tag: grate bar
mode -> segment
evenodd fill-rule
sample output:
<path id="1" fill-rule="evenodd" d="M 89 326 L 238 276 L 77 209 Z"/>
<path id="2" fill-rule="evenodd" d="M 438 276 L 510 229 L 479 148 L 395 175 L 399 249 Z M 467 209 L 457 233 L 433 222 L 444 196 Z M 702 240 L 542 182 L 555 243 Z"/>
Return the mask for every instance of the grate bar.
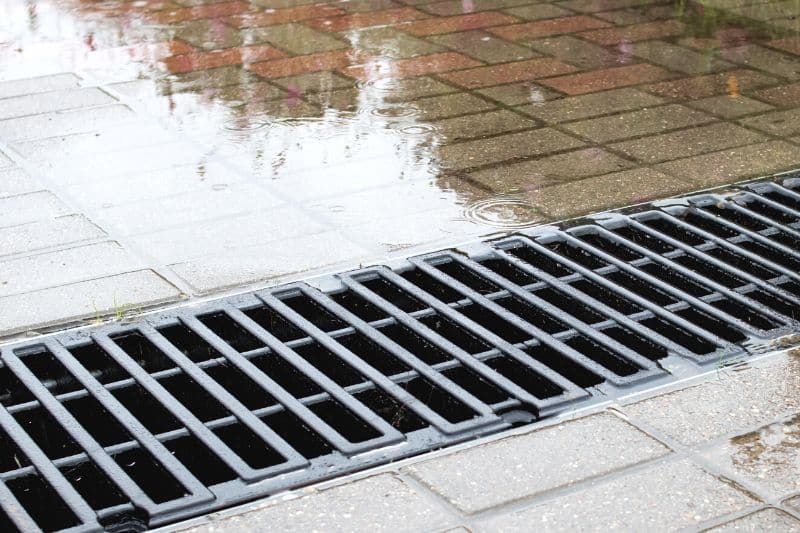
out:
<path id="1" fill-rule="evenodd" d="M 153 505 L 147 509 L 149 515 L 181 509 L 211 501 L 214 497 L 208 489 L 183 466 L 163 445 L 160 441 L 156 438 L 99 382 L 77 361 L 71 353 L 55 340 L 49 340 L 45 342 L 46 348 L 63 363 L 70 372 L 81 384 L 131 435 L 135 435 L 138 443 L 163 465 L 172 476 L 185 488 L 189 491 L 189 496 L 182 499 Z"/>
<path id="2" fill-rule="evenodd" d="M 451 253 L 447 254 L 450 258 L 502 287 L 512 294 L 523 300 L 540 308 L 553 317 L 562 321 L 576 331 L 609 348 L 644 369 L 657 371 L 657 367 L 653 362 L 633 351 L 626 346 L 607 336 L 597 329 L 564 311 L 533 293 L 512 284 L 508 280 L 476 262 Z M 584 303 L 582 298 L 580 303 Z"/>
<path id="3" fill-rule="evenodd" d="M 363 450 L 364 446 L 356 445 L 345 439 L 328 424 L 321 419 L 306 406 L 266 374 L 219 337 L 197 318 L 192 316 L 187 316 L 184 320 L 185 324 L 198 334 L 235 366 L 272 396 L 277 399 L 283 408 L 287 409 L 297 416 L 313 430 L 343 453 L 350 454 L 355 454 Z M 224 311 L 235 320 L 240 312 L 242 317 L 247 317 L 240 310 L 231 306 L 225 306 Z"/>
<path id="4" fill-rule="evenodd" d="M 500 247 L 512 246 L 516 243 L 521 243 L 532 248 L 572 270 L 577 272 L 586 278 L 603 286 L 640 305 L 662 319 L 676 324 L 680 327 L 693 333 L 721 348 L 729 347 L 731 343 L 696 325 L 642 297 L 626 288 L 609 281 L 604 277 L 581 265 L 552 252 L 537 242 L 527 237 L 519 236 L 498 242 L 495 246 Z M 520 265 L 527 264 L 523 260 L 518 260 Z"/>
<path id="5" fill-rule="evenodd" d="M 357 449 L 358 451 L 372 449 L 378 446 L 387 446 L 401 442 L 403 438 L 401 433 L 378 417 L 361 402 L 292 350 L 287 348 L 283 343 L 242 312 L 238 311 L 235 316 L 239 323 L 268 346 L 274 352 L 311 379 L 333 398 L 342 404 L 366 423 L 381 433 L 381 436 L 360 443 L 362 447 Z"/>
<path id="6" fill-rule="evenodd" d="M 445 390 L 451 390 L 457 399 L 465 404 L 479 416 L 474 419 L 455 424 L 448 421 L 439 414 L 428 407 L 416 397 L 411 395 L 417 405 L 416 412 L 428 420 L 439 429 L 448 434 L 456 434 L 468 429 L 501 421 L 491 408 L 467 391 L 460 389 L 457 385 L 412 354 L 356 316 L 319 291 L 306 289 L 302 286 L 298 288 L 305 294 L 325 308 L 332 311 L 353 325 L 360 332 L 411 367 L 418 375 L 423 376 Z M 376 376 L 384 376 L 374 368 L 369 372 Z M 365 361 L 366 368 L 371 368 Z M 347 350 L 341 353 L 352 353 Z M 414 407 L 413 403 L 408 407 Z M 372 378 L 371 374 L 366 376 Z M 381 383 L 373 380 L 377 384 Z"/>
<path id="7" fill-rule="evenodd" d="M 154 503 L 104 449 L 95 439 L 51 393 L 14 353 L 11 349 L 2 353 L 3 361 L 6 365 L 32 393 L 49 413 L 62 423 L 61 425 L 78 444 L 92 461 L 108 475 L 110 479 L 115 480 L 120 489 L 128 496 L 135 506 L 143 508 L 152 508 Z"/>
<path id="8" fill-rule="evenodd" d="M 553 287 L 565 293 L 571 294 L 577 298 L 584 304 L 606 316 L 612 321 L 623 326 L 632 331 L 637 331 L 643 333 L 649 338 L 674 353 L 691 358 L 693 354 L 680 345 L 672 341 L 632 319 L 628 316 L 614 309 L 600 301 L 580 291 L 561 281 L 556 277 L 552 276 L 543 270 L 536 268 L 501 249 L 495 247 L 492 251 L 494 255 L 514 265 L 524 271 L 544 281 L 548 286 Z M 511 285 L 507 280 L 502 282 Z"/>
<path id="9" fill-rule="evenodd" d="M 4 407 L 0 405 L 0 425 L 7 434 L 12 437 L 36 470 L 50 486 L 57 490 L 62 500 L 84 525 L 81 529 L 87 531 L 97 531 L 101 529 L 96 519 L 95 513 L 27 433 Z M 28 527 L 33 520 L 21 505 L 5 483 L 0 483 L 0 503 L 9 517 L 21 526 Z M 40 529 L 34 525 L 33 529 Z"/>
<path id="10" fill-rule="evenodd" d="M 248 465 L 226 444 L 197 418 L 176 398 L 151 376 L 110 338 L 106 335 L 96 334 L 91 337 L 103 350 L 112 355 L 119 364 L 164 407 L 188 429 L 205 445 L 217 451 L 217 455 L 235 472 L 243 479 L 250 479 L 258 477 Z"/>
<path id="11" fill-rule="evenodd" d="M 779 297 L 797 300 L 794 296 L 772 284 L 730 264 L 698 251 L 690 246 L 659 231 L 651 228 L 640 222 L 633 216 L 629 221 L 637 228 L 652 235 L 655 235 L 687 253 L 706 261 L 723 270 L 729 270 L 753 284 Z M 741 255 L 751 260 L 762 264 L 770 269 L 778 271 L 782 274 L 791 277 L 797 277 L 797 274 L 786 269 L 743 248 L 738 248 L 727 241 L 707 232 L 689 225 L 669 215 L 665 215 L 664 218 L 673 222 L 677 225 L 702 237 L 725 249 Z M 747 305 L 763 309 L 767 312 L 772 312 L 772 309 L 747 298 Z M 734 290 L 731 294 L 738 294 Z M 787 317 L 790 321 L 792 317 Z"/>
<path id="12" fill-rule="evenodd" d="M 498 335 L 479 325 L 469 321 L 454 309 L 438 301 L 430 294 L 407 281 L 389 269 L 379 269 L 378 274 L 423 301 L 442 315 L 454 321 L 495 346 L 503 353 L 512 357 L 516 360 L 554 383 L 562 389 L 564 395 L 570 398 L 577 398 L 584 397 L 587 393 L 566 378 L 541 363 Z M 561 401 L 554 398 L 549 400 L 536 398 L 534 405 L 542 409 L 555 402 Z"/>
<path id="13" fill-rule="evenodd" d="M 744 295 L 728 288 L 718 282 L 681 265 L 672 259 L 661 256 L 629 240 L 621 238 L 601 226 L 599 232 L 617 242 L 623 243 L 630 248 L 643 255 L 654 262 L 659 263 L 696 281 L 713 289 L 713 291 L 733 300 L 737 301 L 748 307 L 764 310 L 768 312 L 772 311 L 761 304 L 750 299 Z M 649 234 L 658 236 L 662 240 L 690 255 L 715 266 L 720 269 L 731 271 L 752 283 L 761 286 L 761 280 L 694 249 L 671 237 L 657 232 L 633 219 L 628 219 L 629 224 Z M 730 319 L 724 317 L 726 321 L 733 321 L 751 326 L 737 317 L 729 315 Z M 778 319 L 785 324 L 790 323 L 791 319 L 784 317 Z"/>
<path id="14" fill-rule="evenodd" d="M 369 298 L 376 305 L 393 316 L 395 320 L 438 348 L 451 355 L 459 362 L 485 379 L 495 384 L 507 393 L 538 411 L 544 405 L 541 400 L 487 365 L 479 358 L 470 354 L 446 338 L 419 322 L 411 315 L 403 311 L 381 297 L 374 294 L 356 280 L 346 275 L 340 275 L 340 279 L 347 288 L 365 298 Z M 551 378 L 546 374 L 551 373 L 552 377 L 568 383 L 558 375 L 550 372 L 548 368 L 541 365 L 541 375 Z M 409 292 L 422 291 L 411 284 Z M 534 368 L 539 371 L 538 364 Z M 527 365 L 527 360 L 521 362 Z M 401 278 L 403 282 L 409 283 Z"/>

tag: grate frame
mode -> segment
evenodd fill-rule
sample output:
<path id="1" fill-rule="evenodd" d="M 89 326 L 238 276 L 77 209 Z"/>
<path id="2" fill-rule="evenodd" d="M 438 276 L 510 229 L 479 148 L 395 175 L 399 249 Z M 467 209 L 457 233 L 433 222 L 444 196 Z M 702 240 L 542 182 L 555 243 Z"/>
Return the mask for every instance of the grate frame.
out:
<path id="1" fill-rule="evenodd" d="M 523 230 L 508 236 L 374 266 L 146 315 L 133 323 L 84 328 L 0 346 L 0 446 L 5 446 L 0 474 L 0 519 L 11 529 L 80 531 L 143 530 L 532 422 L 746 358 L 771 346 L 775 339 L 800 332 L 800 177 L 791 174 L 717 191 L 691 195 L 553 225 Z M 33 494 L 53 503 L 48 514 L 26 499 Z"/>

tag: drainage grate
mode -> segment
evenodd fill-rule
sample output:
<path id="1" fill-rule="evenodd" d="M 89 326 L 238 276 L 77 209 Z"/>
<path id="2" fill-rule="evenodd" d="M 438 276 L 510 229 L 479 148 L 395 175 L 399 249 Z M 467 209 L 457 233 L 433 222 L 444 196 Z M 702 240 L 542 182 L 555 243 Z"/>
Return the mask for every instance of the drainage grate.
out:
<path id="1" fill-rule="evenodd" d="M 373 267 L 318 280 L 324 291 L 300 282 L 149 317 L 137 323 L 76 331 L 4 347 L 0 372 L 0 497 L 2 530 L 140 530 L 490 433 L 671 378 L 670 369 L 697 370 L 726 358 L 745 355 L 768 340 L 797 330 L 800 309 L 800 178 L 784 178 L 782 183 L 758 182 L 724 195 L 705 194 L 622 213 L 609 213 L 568 226 L 540 228 L 466 249 L 466 254 L 447 251 L 410 259 L 397 268 Z"/>

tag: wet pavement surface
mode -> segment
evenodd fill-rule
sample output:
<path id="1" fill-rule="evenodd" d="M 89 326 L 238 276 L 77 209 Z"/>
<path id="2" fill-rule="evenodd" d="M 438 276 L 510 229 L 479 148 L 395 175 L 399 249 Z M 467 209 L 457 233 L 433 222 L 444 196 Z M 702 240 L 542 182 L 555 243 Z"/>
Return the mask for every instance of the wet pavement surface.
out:
<path id="1" fill-rule="evenodd" d="M 477 236 L 800 167 L 800 7 L 796 1 L 711 0 L 700 3 L 627 0 L 532 2 L 524 0 L 355 0 L 320 3 L 288 0 L 222 1 L 195 0 L 63 1 L 6 0 L 0 3 L 0 307 L 18 310 L 0 317 L 0 333 L 10 334 L 72 319 L 115 314 L 246 284 L 277 280 L 315 269 L 383 260 L 388 256 L 453 244 Z"/>

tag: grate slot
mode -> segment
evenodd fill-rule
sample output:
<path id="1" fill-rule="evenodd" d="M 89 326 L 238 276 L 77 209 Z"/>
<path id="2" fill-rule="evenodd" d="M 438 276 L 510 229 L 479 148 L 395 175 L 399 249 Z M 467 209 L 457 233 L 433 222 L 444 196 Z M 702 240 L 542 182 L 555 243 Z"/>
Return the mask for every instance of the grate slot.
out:
<path id="1" fill-rule="evenodd" d="M 761 330 L 769 330 L 778 327 L 780 323 L 772 320 L 748 307 L 745 306 L 738 302 L 727 299 L 722 299 L 711 302 L 715 307 L 722 310 L 728 314 L 737 318 Z"/>
<path id="2" fill-rule="evenodd" d="M 356 398 L 378 414 L 382 419 L 401 432 L 407 433 L 419 430 L 428 426 L 426 422 L 421 418 L 407 405 L 401 403 L 392 397 L 384 393 L 378 389 L 371 389 L 356 395 Z"/>
<path id="3" fill-rule="evenodd" d="M 746 285 L 745 281 L 731 273 L 716 267 L 710 263 L 702 260 L 692 255 L 682 255 L 672 260 L 702 277 L 716 282 L 728 288 L 734 288 Z M 680 282 L 680 278 L 665 279 L 664 272 L 669 271 L 667 267 L 659 264 L 659 277 L 671 283 L 677 287 L 681 287 Z M 703 288 L 703 290 L 689 291 L 695 296 L 702 296 L 713 292 L 707 288 Z M 722 255 L 719 248 L 707 251 L 708 254 L 718 258 Z"/>
<path id="4" fill-rule="evenodd" d="M 286 460 L 281 454 L 265 443 L 259 435 L 242 423 L 237 423 L 214 429 L 214 433 L 253 469 L 263 469 L 280 465 Z"/>
<path id="5" fill-rule="evenodd" d="M 542 363 L 556 372 L 582 387 L 591 387 L 604 382 L 605 378 L 594 372 L 585 366 L 580 364 L 563 354 L 548 346 L 539 344 L 533 347 L 528 347 L 524 349 L 525 353 L 529 355 L 534 359 Z M 503 365 L 509 370 L 510 378 L 518 373 L 522 377 L 521 369 L 507 365 Z"/>
<path id="6" fill-rule="evenodd" d="M 425 404 L 448 421 L 454 424 L 472 419 L 476 417 L 477 413 L 471 408 L 441 387 L 422 377 L 418 377 L 411 380 L 399 383 L 400 387 Z"/>
<path id="7" fill-rule="evenodd" d="M 312 459 L 329 453 L 334 449 L 320 434 L 315 431 L 300 417 L 289 411 L 285 410 L 265 416 L 262 420 L 274 431 L 290 444 L 293 448 L 307 458 Z"/>
<path id="8" fill-rule="evenodd" d="M 31 513 L 31 518 L 42 530 L 49 531 L 63 530 L 80 524 L 80 520 L 59 497 L 55 490 L 36 475 L 30 475 L 6 481 L 6 485 L 23 507 Z"/>
<path id="9" fill-rule="evenodd" d="M 531 285 L 540 281 L 535 276 L 527 272 L 516 266 L 511 262 L 507 260 L 496 258 L 490 258 L 477 261 L 479 264 L 515 284 L 521 286 Z"/>
<path id="10" fill-rule="evenodd" d="M 472 394 L 481 401 L 489 405 L 501 402 L 509 399 L 509 396 L 496 386 L 482 377 L 477 373 L 464 366 L 458 366 L 442 372 L 443 375 L 464 389 Z M 530 371 L 530 369 L 521 365 L 525 370 Z"/>
<path id="11" fill-rule="evenodd" d="M 366 381 L 366 378 L 357 372 L 354 368 L 333 352 L 325 348 L 318 343 L 317 342 L 294 349 L 295 352 L 339 385 L 345 387 Z"/>
<path id="12" fill-rule="evenodd" d="M 672 252 L 676 249 L 663 240 L 657 238 L 650 234 L 630 226 L 626 225 L 617 227 L 611 231 L 630 242 L 634 243 L 658 254 L 663 254 Z M 627 253 L 634 253 L 632 250 Z M 631 247 L 625 247 L 629 249 Z"/>
<path id="13" fill-rule="evenodd" d="M 264 305 L 243 309 L 242 312 L 259 326 L 282 342 L 287 342 L 300 339 L 306 336 L 302 331 L 272 309 Z"/>
<path id="14" fill-rule="evenodd" d="M 411 368 L 378 344 L 366 337 L 363 333 L 357 333 L 337 338 L 336 340 L 346 348 L 380 372 L 387 375 L 392 375 L 404 372 L 409 372 Z M 431 346 L 432 351 L 442 353 Z M 385 329 L 380 330 L 382 333 L 386 333 Z M 420 342 L 420 338 L 416 338 L 416 342 Z M 446 359 L 441 359 L 436 362 L 441 362 Z M 408 350 L 412 353 L 417 353 L 412 350 Z"/>
<path id="15" fill-rule="evenodd" d="M 627 289 L 633 293 L 651 301 L 660 306 L 665 306 L 677 303 L 677 299 L 669 295 L 665 292 L 656 288 L 642 280 L 623 271 L 609 272 L 605 277 L 614 283 Z"/>
<path id="16" fill-rule="evenodd" d="M 113 393 L 116 399 L 138 420 L 151 432 L 155 434 L 163 433 L 177 429 L 181 427 L 180 422 L 159 403 L 147 390 L 139 385 L 132 386 L 114 390 Z"/>
<path id="17" fill-rule="evenodd" d="M 363 320 L 370 322 L 388 318 L 388 315 L 379 308 L 364 298 L 351 291 L 346 291 L 341 292 L 329 295 L 333 300 L 346 309 Z"/>
<path id="18" fill-rule="evenodd" d="M 209 486 L 237 479 L 236 473 L 232 470 L 218 457 L 214 454 L 201 442 L 195 438 L 188 436 L 166 441 L 163 446 L 177 459 L 199 480 L 205 485 Z"/>
<path id="19" fill-rule="evenodd" d="M 436 280 L 429 275 L 418 269 L 414 268 L 401 273 L 402 277 L 418 287 L 442 301 L 446 303 L 454 303 L 464 298 L 459 292 L 448 286 Z"/>
<path id="20" fill-rule="evenodd" d="M 574 272 L 551 257 L 529 246 L 524 245 L 522 246 L 515 246 L 505 250 L 510 254 L 524 261 L 533 266 L 542 270 L 555 277 L 562 277 L 570 275 Z"/>
<path id="21" fill-rule="evenodd" d="M 264 347 L 264 344 L 224 312 L 218 312 L 199 316 L 196 318 L 202 323 L 235 350 L 239 352 L 247 352 Z"/>
<path id="22" fill-rule="evenodd" d="M 674 312 L 676 314 L 697 325 L 730 342 L 739 342 L 747 338 L 745 334 L 738 330 L 728 326 L 723 321 L 690 307 Z"/>
<path id="23" fill-rule="evenodd" d="M 702 297 L 713 293 L 713 290 L 668 267 L 660 263 L 652 262 L 641 266 L 641 270 L 662 281 L 695 297 Z M 673 260 L 681 264 L 685 263 L 692 264 L 691 258 L 687 259 L 688 256 L 682 256 Z"/>
<path id="24" fill-rule="evenodd" d="M 603 334 L 612 338 L 621 344 L 651 360 L 655 361 L 663 358 L 668 355 L 668 350 L 664 346 L 657 344 L 630 330 L 619 326 L 613 327 L 602 329 Z"/>
<path id="25" fill-rule="evenodd" d="M 564 311 L 566 316 L 573 316 L 584 323 L 591 324 L 602 321 L 606 318 L 596 312 L 575 298 L 566 294 L 566 293 L 549 288 L 545 288 L 534 291 L 533 295 L 546 301 Z"/>
<path id="26" fill-rule="evenodd" d="M 328 400 L 323 402 L 314 404 L 309 407 L 313 412 L 332 427 L 334 428 L 350 442 L 357 443 L 365 442 L 380 437 L 381 434 L 374 428 L 364 423 L 361 419 L 354 415 L 340 403 L 334 400 Z"/>
<path id="27" fill-rule="evenodd" d="M 780 204 L 796 211 L 800 211 L 800 197 L 787 190 L 783 190 L 776 187 L 773 190 L 758 191 L 759 196 L 761 196 L 767 199 Z"/>
<path id="28" fill-rule="evenodd" d="M 409 352 L 414 354 L 427 364 L 432 365 L 438 364 L 452 359 L 452 356 L 432 343 L 427 341 L 415 333 L 408 327 L 398 324 L 394 324 L 379 329 L 380 332 L 405 349 Z"/>
<path id="29" fill-rule="evenodd" d="M 717 236 L 726 239 L 738 236 L 740 232 L 736 231 L 730 227 L 710 217 L 703 212 L 693 207 L 685 210 L 680 217 L 689 224 Z M 651 218 L 642 222 L 649 225 Z"/>
<path id="30" fill-rule="evenodd" d="M 490 331 L 500 336 L 513 344 L 517 344 L 528 340 L 532 337 L 523 330 L 502 319 L 497 315 L 475 304 L 470 304 L 459 309 L 462 314 L 476 323 L 481 325 Z"/>
<path id="31" fill-rule="evenodd" d="M 621 297 L 615 293 L 597 284 L 584 279 L 579 279 L 569 285 L 571 287 L 581 292 L 615 310 L 626 315 L 636 314 L 644 310 L 642 307 L 625 298 Z"/>
<path id="32" fill-rule="evenodd" d="M 747 209 L 782 224 L 793 224 L 800 221 L 800 217 L 779 207 L 771 205 L 765 201 L 758 200 L 755 196 L 748 194 L 735 200 L 738 203 Z"/>
<path id="33" fill-rule="evenodd" d="M 190 329 L 181 323 L 174 325 L 156 329 L 162 335 L 179 350 L 192 361 L 198 363 L 220 358 L 223 356 L 207 343 L 198 335 Z"/>
<path id="34" fill-rule="evenodd" d="M 344 321 L 329 312 L 306 295 L 302 293 L 298 295 L 286 298 L 280 298 L 282 303 L 295 311 L 315 326 L 324 331 L 332 331 L 344 328 L 348 326 Z"/>
<path id="35" fill-rule="evenodd" d="M 478 293 L 484 295 L 494 293 L 500 290 L 498 286 L 455 261 L 446 261 L 433 265 L 440 271 L 457 280 Z"/>
<path id="36" fill-rule="evenodd" d="M 618 375 L 623 376 L 630 376 L 642 369 L 632 363 L 600 345 L 583 336 L 578 335 L 566 341 L 566 344 L 582 354 Z"/>
<path id="37" fill-rule="evenodd" d="M 624 261 L 634 261 L 642 258 L 643 256 L 634 252 L 629 248 L 615 241 L 606 238 L 596 233 L 583 233 L 576 236 L 581 240 L 594 247 L 602 250 Z M 620 229 L 631 230 L 631 228 L 626 227 Z"/>
<path id="38" fill-rule="evenodd" d="M 754 231 L 762 231 L 768 229 L 770 226 L 747 213 L 747 212 L 729 203 L 722 203 L 718 204 L 701 206 L 703 210 L 730 221 L 735 224 Z"/>
<path id="39" fill-rule="evenodd" d="M 95 510 L 99 510 L 127 503 L 128 501 L 118 487 L 100 470 L 93 463 L 86 461 L 73 466 L 65 467 L 61 469 L 63 475 L 73 486 L 83 499 Z"/>
<path id="40" fill-rule="evenodd" d="M 569 259 L 589 269 L 594 270 L 607 266 L 608 264 L 583 248 L 574 245 L 562 240 L 556 241 L 542 242 L 541 244 L 553 252 Z"/>
<path id="41" fill-rule="evenodd" d="M 258 410 L 278 403 L 276 399 L 235 366 L 227 363 L 206 369 L 206 373 L 213 379 L 223 387 L 231 392 L 236 398 L 240 402 L 250 410 Z"/>
<path id="42" fill-rule="evenodd" d="M 377 295 L 389 302 L 403 311 L 410 312 L 420 311 L 426 307 L 423 303 L 399 288 L 394 284 L 389 282 L 382 277 L 377 277 L 371 280 L 361 281 L 362 285 Z"/>
<path id="43" fill-rule="evenodd" d="M 515 297 L 507 297 L 496 300 L 495 303 L 517 316 L 526 322 L 531 324 L 549 334 L 554 334 L 560 332 L 568 331 L 571 328 L 563 322 L 545 313 L 541 310 Z"/>
<path id="44" fill-rule="evenodd" d="M 739 246 L 772 262 L 787 268 L 794 272 L 800 272 L 800 259 L 794 257 L 782 252 L 775 248 L 758 242 L 748 240 L 737 243 Z M 798 242 L 798 248 L 800 248 L 800 242 Z"/>
<path id="45" fill-rule="evenodd" d="M 135 449 L 113 455 L 113 459 L 136 484 L 143 489 L 154 502 L 161 503 L 182 498 L 188 495 L 187 491 L 164 469 L 147 454 L 139 449 Z"/>
<path id="46" fill-rule="evenodd" d="M 732 252 L 724 248 L 714 248 L 704 252 L 728 264 L 741 271 L 746 272 L 761 279 L 768 280 L 780 275 L 775 271 L 748 260 L 741 255 Z M 741 285 L 744 284 L 743 280 L 732 274 L 726 272 L 725 274 L 731 279 L 731 283 L 737 282 Z"/>
<path id="47" fill-rule="evenodd" d="M 484 352 L 490 349 L 490 345 L 458 325 L 453 321 L 438 314 L 433 314 L 419 320 L 430 329 L 434 331 L 450 341 L 468 353 L 473 354 Z"/>

